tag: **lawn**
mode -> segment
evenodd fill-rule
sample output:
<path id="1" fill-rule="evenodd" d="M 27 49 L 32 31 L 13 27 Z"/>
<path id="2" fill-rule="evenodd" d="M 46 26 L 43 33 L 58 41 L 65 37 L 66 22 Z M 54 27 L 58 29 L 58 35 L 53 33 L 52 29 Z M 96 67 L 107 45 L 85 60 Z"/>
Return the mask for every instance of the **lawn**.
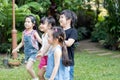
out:
<path id="1" fill-rule="evenodd" d="M 75 79 L 73 80 L 120 80 L 120 58 L 113 58 L 109 56 L 98 56 L 94 54 L 90 54 L 85 51 L 81 51 L 83 52 L 76 52 L 75 57 Z M 8 69 L 7 69 L 0 67 L 0 75 L 0 80 L 31 80 L 31 78 L 24 67 L 24 65 L 19 66 L 21 67 L 16 67 Z M 36 62 L 34 66 L 36 72 L 37 74 L 38 69 L 37 64 L 38 66 L 38 62 Z M 3 64 L 0 62 L 0 66 Z M 1 57 L 0 60 L 1 61 L 2 59 Z"/>

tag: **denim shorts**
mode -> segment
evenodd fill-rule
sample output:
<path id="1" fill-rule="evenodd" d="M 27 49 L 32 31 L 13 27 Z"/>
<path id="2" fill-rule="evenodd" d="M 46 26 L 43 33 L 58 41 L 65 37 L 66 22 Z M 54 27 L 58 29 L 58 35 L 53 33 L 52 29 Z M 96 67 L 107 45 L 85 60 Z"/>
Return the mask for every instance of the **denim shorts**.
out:
<path id="1" fill-rule="evenodd" d="M 35 62 L 36 60 L 36 55 L 38 54 L 33 54 L 29 56 L 25 55 L 25 63 L 29 61 L 31 61 Z"/>
<path id="2" fill-rule="evenodd" d="M 70 66 L 70 80 L 74 80 L 74 66 Z"/>
<path id="3" fill-rule="evenodd" d="M 67 66 L 69 67 L 65 67 L 65 80 L 74 80 L 74 66 Z"/>

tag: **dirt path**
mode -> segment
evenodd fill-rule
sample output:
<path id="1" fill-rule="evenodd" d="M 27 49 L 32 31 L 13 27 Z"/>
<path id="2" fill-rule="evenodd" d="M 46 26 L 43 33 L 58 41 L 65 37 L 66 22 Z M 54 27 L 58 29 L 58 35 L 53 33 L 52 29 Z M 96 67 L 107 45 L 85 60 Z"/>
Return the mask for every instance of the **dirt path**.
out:
<path id="1" fill-rule="evenodd" d="M 98 43 L 92 42 L 88 39 L 89 40 L 84 40 L 79 42 L 79 44 L 77 48 L 77 50 L 84 51 L 82 50 L 93 51 L 101 51 L 101 47 L 102 48 Z"/>
<path id="2" fill-rule="evenodd" d="M 80 50 L 100 50 L 100 47 L 98 43 L 94 43 L 89 40 L 82 40 L 84 41 L 80 41 L 79 46 L 78 46 Z"/>
<path id="3" fill-rule="evenodd" d="M 105 56 L 109 55 L 114 58 L 120 58 L 120 54 L 113 54 L 113 52 L 109 50 L 106 50 L 103 48 L 102 47 L 99 43 L 91 42 L 89 39 L 87 40 L 80 41 L 78 46 L 76 50 L 79 51 L 83 51 L 83 50 L 87 51 L 87 52 L 92 54 L 95 53 L 95 55 L 101 56 Z"/>

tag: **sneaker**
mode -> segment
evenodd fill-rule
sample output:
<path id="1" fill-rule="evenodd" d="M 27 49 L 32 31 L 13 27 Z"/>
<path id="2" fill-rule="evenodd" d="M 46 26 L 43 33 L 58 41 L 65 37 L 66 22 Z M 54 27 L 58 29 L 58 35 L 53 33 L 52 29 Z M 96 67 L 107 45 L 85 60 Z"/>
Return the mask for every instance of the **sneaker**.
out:
<path id="1" fill-rule="evenodd" d="M 38 78 L 34 78 L 31 80 L 40 80 Z"/>

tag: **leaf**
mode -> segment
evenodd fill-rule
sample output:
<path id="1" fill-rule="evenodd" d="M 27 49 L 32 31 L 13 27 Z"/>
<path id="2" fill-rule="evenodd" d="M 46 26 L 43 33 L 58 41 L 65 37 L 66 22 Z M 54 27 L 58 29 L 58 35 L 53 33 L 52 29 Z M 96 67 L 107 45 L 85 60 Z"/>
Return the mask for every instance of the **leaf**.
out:
<path id="1" fill-rule="evenodd" d="M 1 2 L 3 3 L 4 7 L 7 7 L 8 5 L 8 0 L 2 0 Z"/>

